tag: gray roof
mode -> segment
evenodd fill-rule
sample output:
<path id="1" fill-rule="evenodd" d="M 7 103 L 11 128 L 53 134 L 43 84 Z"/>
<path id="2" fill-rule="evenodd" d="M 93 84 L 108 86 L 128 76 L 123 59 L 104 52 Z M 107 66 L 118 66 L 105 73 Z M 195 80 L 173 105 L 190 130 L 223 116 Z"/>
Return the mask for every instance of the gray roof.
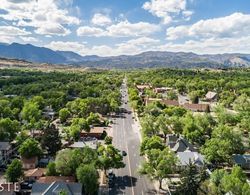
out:
<path id="1" fill-rule="evenodd" d="M 0 142 L 0 150 L 9 150 L 11 147 L 12 146 L 8 143 L 10 142 Z"/>
<path id="2" fill-rule="evenodd" d="M 236 164 L 241 165 L 250 165 L 250 154 L 240 155 L 242 154 L 235 154 L 234 156 L 233 154 L 233 159 Z"/>
<path id="3" fill-rule="evenodd" d="M 32 189 L 31 195 L 42 195 L 40 194 L 47 195 L 58 195 L 61 191 L 65 191 L 67 195 L 82 195 L 82 184 L 78 183 L 72 183 L 58 182 L 48 183 L 50 184 L 44 183 L 39 183 L 37 182 L 33 184 Z"/>
<path id="4" fill-rule="evenodd" d="M 92 149 L 97 149 L 97 141 L 95 140 L 93 141 L 83 141 L 75 142 L 71 145 L 68 147 L 73 148 L 81 148 L 88 147 Z"/>
<path id="5" fill-rule="evenodd" d="M 200 153 L 196 152 L 191 152 L 187 151 L 185 152 L 178 152 L 177 155 L 180 161 L 180 165 L 184 166 L 189 164 L 190 161 L 194 163 L 194 164 L 198 166 L 202 166 L 204 163 L 204 158 Z"/>
<path id="6" fill-rule="evenodd" d="M 187 151 L 195 152 L 197 151 L 192 144 L 191 144 L 185 139 L 181 137 L 176 141 L 176 143 L 172 149 L 174 152 L 183 152 L 189 150 Z"/>
<path id="7" fill-rule="evenodd" d="M 206 98 L 208 99 L 212 99 L 216 97 L 217 93 L 215 92 L 209 91 L 208 93 L 207 91 Z"/>
<path id="8" fill-rule="evenodd" d="M 174 134 L 169 134 L 167 135 L 166 144 L 171 148 L 173 148 L 175 145 L 178 139 L 178 136 Z"/>

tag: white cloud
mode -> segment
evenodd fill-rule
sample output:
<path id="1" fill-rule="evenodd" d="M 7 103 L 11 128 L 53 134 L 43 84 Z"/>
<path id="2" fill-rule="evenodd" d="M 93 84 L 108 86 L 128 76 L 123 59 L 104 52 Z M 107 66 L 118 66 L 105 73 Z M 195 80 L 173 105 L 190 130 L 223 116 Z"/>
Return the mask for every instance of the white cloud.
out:
<path id="1" fill-rule="evenodd" d="M 0 26 L 0 36 L 19 36 L 28 35 L 32 33 L 26 31 L 25 29 L 21 29 L 16 27 L 10 26 Z"/>
<path id="2" fill-rule="evenodd" d="M 81 26 L 83 27 L 79 27 L 77 30 L 77 35 L 80 36 L 91 36 L 96 37 L 105 36 L 106 32 L 102 29 L 100 28 L 85 26 Z"/>
<path id="3" fill-rule="evenodd" d="M 173 43 L 173 42 L 157 47 L 157 50 L 168 51 L 172 51 L 177 52 L 181 51 L 188 52 L 193 52 L 201 54 L 208 54 L 229 53 L 249 53 L 250 49 L 250 45 L 249 44 L 250 40 L 250 36 L 245 36 L 247 37 L 235 38 L 211 38 L 200 40 L 190 40 L 186 41 L 183 43 Z"/>
<path id="4" fill-rule="evenodd" d="M 12 26 L 0 26 L 0 42 L 8 43 L 13 42 L 17 40 L 17 37 L 22 36 L 30 35 L 32 33 L 25 31 L 27 30 L 19 28 Z"/>
<path id="5" fill-rule="evenodd" d="M 28 26 L 36 28 L 36 32 L 42 32 L 42 34 L 46 34 L 51 35 L 51 31 L 49 31 L 43 26 L 50 26 L 59 29 L 59 26 L 62 26 L 58 32 L 62 32 L 62 34 L 56 34 L 59 35 L 64 35 L 70 32 L 65 26 L 72 25 L 78 25 L 81 21 L 76 17 L 72 16 L 66 8 L 65 9 L 61 8 L 63 4 L 66 5 L 70 2 L 63 0 L 58 1 L 50 0 L 23 0 L 19 1 L 15 0 L 1 0 L 1 9 L 6 11 L 6 13 L 1 13 L 0 18 L 3 18 L 4 20 L 11 21 L 16 24 L 20 26 Z"/>
<path id="6" fill-rule="evenodd" d="M 94 27 L 87 26 L 79 27 L 77 31 L 77 35 L 80 36 L 92 36 L 99 37 L 103 36 L 118 37 L 131 37 L 144 36 L 155 33 L 156 32 L 160 30 L 160 28 L 158 25 L 145 22 L 131 23 L 127 21 L 123 21 L 116 24 L 114 24 L 110 26 L 105 29 Z"/>
<path id="7" fill-rule="evenodd" d="M 103 56 L 114 56 L 126 54 L 132 55 L 130 54 L 137 54 L 139 53 L 147 50 L 149 46 L 153 48 L 154 47 L 159 43 L 159 40 L 150 38 L 148 37 L 141 37 L 137 39 L 133 39 L 120 43 L 116 44 L 112 47 L 108 45 L 97 45 L 89 46 L 87 43 L 71 42 L 53 41 L 49 44 L 45 46 L 47 47 L 56 50 L 72 51 L 78 53 L 82 55 L 94 55 L 92 54 Z"/>
<path id="8" fill-rule="evenodd" d="M 191 25 L 186 25 L 168 28 L 166 33 L 167 35 L 167 39 L 170 40 L 174 40 L 182 38 L 186 38 L 188 37 L 201 39 L 202 38 L 215 38 L 222 37 L 220 38 L 231 37 L 241 37 L 249 35 L 250 29 L 250 15 L 246 15 L 241 13 L 234 13 L 234 14 L 224 17 L 205 20 L 201 20 Z"/>
<path id="9" fill-rule="evenodd" d="M 70 34 L 71 31 L 68 29 L 67 29 L 61 25 L 59 24 L 51 23 L 47 23 L 49 24 L 43 24 L 43 25 L 39 27 L 34 31 L 38 34 L 45 35 L 50 35 L 65 36 L 69 34 Z"/>
<path id="10" fill-rule="evenodd" d="M 157 17 L 161 18 L 164 24 L 168 24 L 171 23 L 176 16 L 182 16 L 189 19 L 193 12 L 187 10 L 186 6 L 187 2 L 186 0 L 151 0 L 146 2 L 145 2 L 142 7 L 153 15 Z"/>
<path id="11" fill-rule="evenodd" d="M 143 36 L 151 34 L 160 30 L 160 28 L 158 25 L 145 22 L 131 23 L 127 21 L 122 21 L 107 28 L 107 30 L 110 36 L 121 37 L 130 37 Z"/>
<path id="12" fill-rule="evenodd" d="M 147 46 L 155 44 L 157 44 L 161 41 L 160 40 L 151 38 L 149 37 L 139 37 L 141 38 L 133 39 L 132 39 L 126 42 L 126 44 L 130 44 L 142 46 Z"/>
<path id="13" fill-rule="evenodd" d="M 38 42 L 40 41 L 36 38 L 34 37 L 24 36 L 19 38 L 22 40 L 23 40 L 23 41 L 28 43 L 33 42 Z"/>
<path id="14" fill-rule="evenodd" d="M 67 42 L 59 41 L 53 41 L 47 45 L 45 46 L 54 50 L 67 51 L 72 51 L 77 53 L 81 53 L 80 54 L 86 50 L 86 48 L 84 44 L 81 44 L 77 42 L 69 42 L 65 41 Z"/>
<path id="15" fill-rule="evenodd" d="M 7 36 L 0 35 L 0 42 L 3 43 L 9 43 L 14 41 L 15 39 L 15 37 Z"/>
<path id="16" fill-rule="evenodd" d="M 94 25 L 101 26 L 106 26 L 112 24 L 112 20 L 106 15 L 100 13 L 96 13 L 93 17 L 91 21 Z"/>

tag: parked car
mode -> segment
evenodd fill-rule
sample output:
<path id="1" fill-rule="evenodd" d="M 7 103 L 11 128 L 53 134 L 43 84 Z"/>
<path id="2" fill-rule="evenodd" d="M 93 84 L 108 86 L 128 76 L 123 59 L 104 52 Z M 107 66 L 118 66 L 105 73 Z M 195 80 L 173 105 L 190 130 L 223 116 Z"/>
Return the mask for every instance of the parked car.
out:
<path id="1" fill-rule="evenodd" d="M 126 151 L 123 151 L 121 152 L 122 156 L 127 156 L 127 155 Z"/>
<path id="2" fill-rule="evenodd" d="M 114 185 L 115 183 L 115 175 L 112 170 L 109 170 L 108 175 L 108 184 L 111 189 Z"/>

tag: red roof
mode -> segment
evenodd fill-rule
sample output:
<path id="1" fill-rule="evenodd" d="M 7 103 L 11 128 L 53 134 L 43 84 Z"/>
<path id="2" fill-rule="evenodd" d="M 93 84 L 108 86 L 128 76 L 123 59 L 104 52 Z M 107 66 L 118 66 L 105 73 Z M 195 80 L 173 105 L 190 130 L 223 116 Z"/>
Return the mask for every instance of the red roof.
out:
<path id="1" fill-rule="evenodd" d="M 179 102 L 175 100 L 162 99 L 154 98 L 146 98 L 145 101 L 146 106 L 147 105 L 153 102 L 157 102 L 158 101 L 163 104 L 171 106 L 179 106 Z"/>
<path id="2" fill-rule="evenodd" d="M 182 106 L 185 108 L 193 111 L 199 111 L 204 112 L 209 110 L 209 105 L 207 104 L 192 104 L 186 103 Z"/>
<path id="3" fill-rule="evenodd" d="M 40 177 L 37 181 L 37 182 L 42 183 L 52 183 L 57 181 L 66 182 L 75 182 L 75 178 L 72 176 L 67 176 L 69 177 L 65 176 L 47 176 L 43 177 Z"/>

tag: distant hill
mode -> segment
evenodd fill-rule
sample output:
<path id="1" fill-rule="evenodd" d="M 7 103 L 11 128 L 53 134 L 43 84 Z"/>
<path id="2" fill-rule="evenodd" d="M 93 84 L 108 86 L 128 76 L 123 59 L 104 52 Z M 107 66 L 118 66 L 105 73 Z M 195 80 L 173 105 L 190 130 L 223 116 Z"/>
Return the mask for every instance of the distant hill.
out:
<path id="1" fill-rule="evenodd" d="M 0 43 L 0 57 L 24 60 L 32 62 L 40 63 L 63 64 L 70 64 L 80 66 L 96 68 L 117 68 L 121 69 L 132 68 L 144 68 L 161 67 L 192 68 L 196 67 L 205 68 L 211 68 L 244 67 L 250 67 L 250 54 L 241 54 L 237 53 L 233 54 L 199 55 L 194 53 L 188 52 L 180 52 L 150 51 L 135 55 L 123 55 L 119 56 L 103 57 L 92 55 L 82 56 L 76 53 L 69 51 L 54 51 L 50 49 L 43 47 L 37 47 L 33 45 L 29 44 L 20 44 L 16 43 L 8 44 L 4 44 Z"/>

